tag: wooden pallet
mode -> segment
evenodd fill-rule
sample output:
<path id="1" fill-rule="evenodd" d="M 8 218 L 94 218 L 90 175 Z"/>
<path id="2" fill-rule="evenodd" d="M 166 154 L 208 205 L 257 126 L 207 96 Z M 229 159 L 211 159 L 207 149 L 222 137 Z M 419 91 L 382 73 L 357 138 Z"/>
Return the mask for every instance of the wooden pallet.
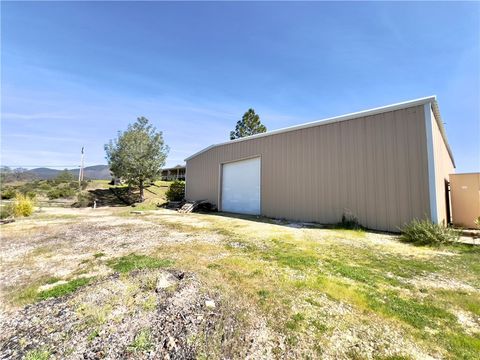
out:
<path id="1" fill-rule="evenodd" d="M 194 211 L 199 205 L 204 203 L 207 201 L 203 200 L 199 200 L 199 201 L 190 202 L 186 202 L 178 211 L 178 212 L 183 213 L 190 213 Z"/>

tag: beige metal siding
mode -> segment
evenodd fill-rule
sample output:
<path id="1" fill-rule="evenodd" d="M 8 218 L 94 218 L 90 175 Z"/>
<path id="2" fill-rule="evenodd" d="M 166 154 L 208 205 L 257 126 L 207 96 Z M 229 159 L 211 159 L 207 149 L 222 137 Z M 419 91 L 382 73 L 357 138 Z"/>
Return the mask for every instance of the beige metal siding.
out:
<path id="1" fill-rule="evenodd" d="M 187 199 L 192 200 L 204 199 L 219 205 L 219 176 L 221 163 L 257 155 L 262 157 L 261 180 L 261 204 L 262 214 L 269 217 L 324 223 L 335 223 L 341 220 L 342 213 L 349 211 L 356 215 L 360 223 L 369 228 L 394 231 L 413 218 L 424 218 L 430 216 L 429 203 L 426 135 L 423 105 L 337 122 L 322 124 L 312 127 L 217 146 L 187 160 Z"/>
<path id="2" fill-rule="evenodd" d="M 453 223 L 457 226 L 468 228 L 475 228 L 474 219 L 480 216 L 480 173 L 472 173 L 470 174 L 451 174 L 450 177 L 451 199 L 452 205 L 452 213 Z"/>
<path id="3" fill-rule="evenodd" d="M 436 194 L 437 220 L 439 224 L 447 225 L 447 210 L 446 191 L 445 182 L 449 182 L 449 175 L 455 172 L 455 168 L 446 146 L 444 142 L 438 125 L 438 121 L 431 110 L 432 125 L 433 129 L 432 133 L 433 137 L 433 142 L 435 173 L 435 188 Z"/>

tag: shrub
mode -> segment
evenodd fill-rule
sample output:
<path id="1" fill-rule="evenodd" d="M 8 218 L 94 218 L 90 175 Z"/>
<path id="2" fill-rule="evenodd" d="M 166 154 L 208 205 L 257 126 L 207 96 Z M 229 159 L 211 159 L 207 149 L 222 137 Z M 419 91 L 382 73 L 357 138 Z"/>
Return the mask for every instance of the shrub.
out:
<path id="1" fill-rule="evenodd" d="M 47 195 L 49 199 L 68 198 L 73 197 L 75 194 L 75 189 L 73 189 L 67 186 L 59 186 L 55 188 L 49 191 L 48 191 Z"/>
<path id="2" fill-rule="evenodd" d="M 351 212 L 347 211 L 342 214 L 342 217 L 341 222 L 337 223 L 336 227 L 338 228 L 350 230 L 358 230 L 362 229 L 362 227 L 359 223 L 357 217 L 353 214 Z"/>
<path id="3" fill-rule="evenodd" d="M 77 195 L 77 201 L 75 205 L 78 207 L 88 207 L 93 205 L 93 199 L 91 194 L 89 193 L 79 192 Z"/>
<path id="4" fill-rule="evenodd" d="M 62 183 L 66 183 L 73 182 L 75 179 L 72 173 L 65 169 L 56 176 L 54 180 L 57 184 Z"/>
<path id="5" fill-rule="evenodd" d="M 91 180 L 82 180 L 80 185 L 82 190 L 85 190 L 87 187 L 90 181 Z"/>
<path id="6" fill-rule="evenodd" d="M 37 196 L 36 192 L 32 191 L 27 191 L 29 192 L 24 193 L 24 195 L 33 200 L 35 200 Z"/>
<path id="7" fill-rule="evenodd" d="M 32 182 L 28 182 L 24 184 L 21 187 L 17 188 L 18 192 L 20 192 L 24 194 L 30 192 L 35 192 L 37 186 Z"/>
<path id="8" fill-rule="evenodd" d="M 428 220 L 418 220 L 416 219 L 411 222 L 402 228 L 401 240 L 405 242 L 412 243 L 418 245 L 435 245 L 449 243 L 458 241 L 460 234 L 459 230 L 435 224 Z"/>
<path id="9" fill-rule="evenodd" d="M 2 189 L 2 190 L 0 194 L 1 199 L 10 199 L 14 198 L 16 194 L 16 190 L 14 188 L 10 187 Z"/>
<path id="10" fill-rule="evenodd" d="M 25 195 L 19 194 L 17 194 L 14 200 L 11 205 L 12 207 L 12 212 L 15 217 L 28 216 L 29 216 L 33 213 L 34 207 L 34 200 Z"/>
<path id="11" fill-rule="evenodd" d="M 478 217 L 474 220 L 474 222 L 476 226 L 476 227 L 480 229 L 480 216 Z"/>
<path id="12" fill-rule="evenodd" d="M 37 187 L 41 190 L 46 191 L 50 191 L 52 189 L 52 185 L 51 182 L 46 181 L 44 182 L 43 182 Z"/>
<path id="13" fill-rule="evenodd" d="M 168 190 L 167 190 L 165 195 L 166 195 L 167 200 L 172 201 L 180 201 L 184 199 L 185 195 L 185 182 L 176 180 L 170 185 Z"/>
<path id="14" fill-rule="evenodd" d="M 1 206 L 0 209 L 0 219 L 5 219 L 13 216 L 13 210 L 11 204 L 6 204 L 8 205 Z"/>

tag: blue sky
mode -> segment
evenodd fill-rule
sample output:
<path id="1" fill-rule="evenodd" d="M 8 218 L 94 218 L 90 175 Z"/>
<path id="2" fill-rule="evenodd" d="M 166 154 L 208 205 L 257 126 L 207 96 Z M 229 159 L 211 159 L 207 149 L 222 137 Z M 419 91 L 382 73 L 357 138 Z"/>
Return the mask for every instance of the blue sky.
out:
<path id="1" fill-rule="evenodd" d="M 265 2 L 230 3 L 92 2 L 1 2 L 1 9 L 1 117 L 1 161 L 4 166 L 77 166 L 82 145 L 86 146 L 86 164 L 91 165 L 105 163 L 103 145 L 139 116 L 146 116 L 162 131 L 171 151 L 166 165 L 181 163 L 185 157 L 213 143 L 225 141 L 236 122 L 249 107 L 254 107 L 269 130 L 435 94 L 440 108 L 457 165 L 457 172 L 480 171 L 480 2 L 375 3 Z"/>

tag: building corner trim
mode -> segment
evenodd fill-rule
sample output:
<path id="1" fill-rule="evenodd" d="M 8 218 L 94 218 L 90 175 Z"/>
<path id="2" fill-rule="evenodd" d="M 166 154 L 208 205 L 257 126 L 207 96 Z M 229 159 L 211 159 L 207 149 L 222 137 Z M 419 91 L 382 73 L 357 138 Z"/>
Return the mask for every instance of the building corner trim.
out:
<path id="1" fill-rule="evenodd" d="M 433 140 L 433 123 L 431 107 L 431 102 L 424 104 L 424 111 L 425 125 L 426 135 L 427 153 L 428 173 L 429 193 L 430 215 L 431 220 L 433 223 L 438 224 L 438 218 L 437 205 L 436 192 L 435 169 L 434 145 Z"/>

